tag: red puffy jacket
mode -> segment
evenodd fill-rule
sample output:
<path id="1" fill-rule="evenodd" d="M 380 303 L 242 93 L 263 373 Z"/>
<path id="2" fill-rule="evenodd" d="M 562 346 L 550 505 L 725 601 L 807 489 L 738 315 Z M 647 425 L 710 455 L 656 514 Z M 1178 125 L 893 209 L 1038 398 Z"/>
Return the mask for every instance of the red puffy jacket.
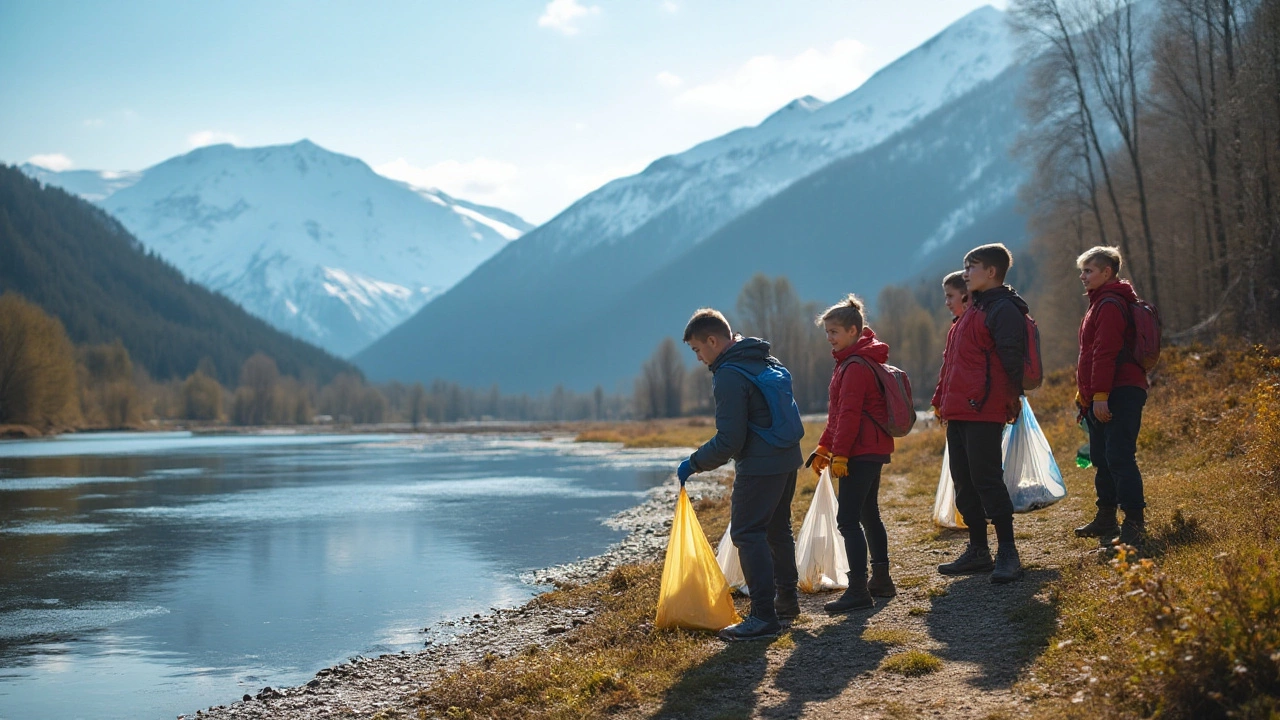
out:
<path id="1" fill-rule="evenodd" d="M 991 290 L 972 293 L 972 304 L 961 316 L 949 336 L 939 380 L 940 386 L 935 393 L 939 417 L 946 421 L 976 421 L 1005 423 L 1008 419 L 1008 408 L 1016 403 L 1021 392 L 1021 375 L 1025 359 L 1027 336 L 1025 316 L 1026 304 L 1010 287 L 1002 286 Z M 1009 379 L 1015 373 L 1016 380 Z"/>
<path id="2" fill-rule="evenodd" d="M 941 407 L 942 381 L 942 373 L 945 366 L 945 349 L 951 347 L 952 339 L 959 321 L 959 316 L 952 319 L 951 324 L 948 329 L 947 338 L 944 347 L 944 364 L 939 371 L 939 378 L 935 386 L 935 390 L 931 401 L 931 405 L 936 411 Z"/>
<path id="3" fill-rule="evenodd" d="M 877 424 L 888 422 L 888 412 L 884 396 L 871 368 L 856 360 L 841 368 L 842 364 L 852 356 L 859 355 L 871 362 L 886 363 L 889 356 L 889 346 L 878 339 L 868 326 L 854 344 L 840 351 L 832 351 L 836 364 L 829 386 L 828 421 L 819 443 L 830 450 L 833 455 L 854 459 L 866 456 L 888 457 L 894 450 L 894 439 Z"/>
<path id="4" fill-rule="evenodd" d="M 1083 405 L 1107 399 L 1113 388 L 1119 386 L 1133 386 L 1148 389 L 1146 371 L 1132 359 L 1127 349 L 1133 342 L 1134 330 L 1129 323 L 1127 312 L 1132 312 L 1128 306 L 1139 299 L 1129 282 L 1122 280 L 1104 285 L 1088 293 L 1090 306 L 1082 321 L 1079 334 L 1079 353 L 1077 369 L 1078 402 Z M 1110 297 L 1120 302 L 1102 302 Z"/>

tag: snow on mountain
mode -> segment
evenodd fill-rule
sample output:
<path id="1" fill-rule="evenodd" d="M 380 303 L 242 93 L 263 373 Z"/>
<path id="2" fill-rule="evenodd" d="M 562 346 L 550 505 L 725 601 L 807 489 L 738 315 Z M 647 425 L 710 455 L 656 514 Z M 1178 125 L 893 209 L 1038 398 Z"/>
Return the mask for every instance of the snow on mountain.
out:
<path id="1" fill-rule="evenodd" d="M 29 163 L 25 163 L 18 168 L 25 174 L 46 184 L 55 186 L 95 203 L 100 202 L 113 193 L 137 182 L 141 178 L 141 173 L 88 170 L 75 170 L 55 171 Z"/>
<path id="2" fill-rule="evenodd" d="M 666 212 L 678 214 L 680 222 L 671 231 L 669 253 L 673 255 L 685 249 L 728 220 L 825 165 L 875 145 L 1004 71 L 1015 58 L 1015 46 L 1004 13 L 988 5 L 966 15 L 936 36 L 875 74 L 852 93 L 828 104 L 811 97 L 798 98 L 754 127 L 740 129 L 701 144 L 683 153 L 658 159 L 640 174 L 616 180 L 583 199 L 541 228 L 529 241 L 557 253 L 577 254 L 596 244 L 617 242 Z"/>
<path id="3" fill-rule="evenodd" d="M 331 152 L 305 140 L 292 145 L 254 148 L 218 145 L 201 148 L 131 175 L 132 183 L 115 188 L 98 202 L 146 245 L 197 282 L 223 293 L 277 327 L 343 356 L 351 355 L 417 311 L 531 226 L 511 213 L 460 201 L 436 190 L 414 187 L 378 175 L 361 160 Z M 44 181 L 73 189 L 61 173 L 46 175 Z"/>

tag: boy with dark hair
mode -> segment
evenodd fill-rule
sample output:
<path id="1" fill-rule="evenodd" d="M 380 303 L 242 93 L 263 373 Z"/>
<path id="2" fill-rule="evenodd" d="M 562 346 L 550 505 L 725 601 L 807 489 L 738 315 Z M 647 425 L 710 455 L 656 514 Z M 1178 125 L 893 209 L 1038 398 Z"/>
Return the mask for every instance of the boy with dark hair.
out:
<path id="1" fill-rule="evenodd" d="M 790 508 L 795 489 L 797 471 L 803 462 L 796 430 L 803 434 L 798 411 L 792 399 L 787 407 L 774 407 L 754 378 L 769 376 L 785 378 L 786 396 L 790 400 L 789 374 L 779 361 L 769 355 L 770 344 L 764 340 L 734 335 L 724 315 L 712 309 L 700 309 L 688 321 L 683 339 L 713 374 L 716 435 L 680 464 L 677 473 L 682 485 L 691 474 L 716 469 L 732 459 L 735 463 L 735 476 L 731 499 L 731 539 L 737 549 L 752 603 L 748 618 L 721 631 L 718 637 L 732 641 L 771 637 L 781 631 L 780 619 L 795 618 L 799 613 L 797 589 L 798 580 Z M 779 437 L 784 425 L 789 434 Z"/>
<path id="2" fill-rule="evenodd" d="M 1097 246 L 1080 255 L 1077 261 L 1081 281 L 1088 295 L 1089 307 L 1080 326 L 1076 403 L 1088 424 L 1091 459 L 1096 469 L 1095 482 L 1097 513 L 1091 522 L 1075 530 L 1077 537 L 1098 537 L 1105 546 L 1118 536 L 1123 544 L 1140 546 L 1145 532 L 1143 480 L 1136 459 L 1136 445 L 1148 388 L 1146 372 L 1127 349 L 1134 331 L 1130 326 L 1129 308 L 1139 300 L 1131 284 L 1118 278 L 1123 258 L 1116 247 Z M 1125 512 L 1123 525 L 1117 527 L 1117 506 Z"/>
<path id="3" fill-rule="evenodd" d="M 878 495 L 882 470 L 894 450 L 894 440 L 882 426 L 888 419 L 887 401 L 870 363 L 888 363 L 889 349 L 865 323 L 865 313 L 862 301 L 852 294 L 826 310 L 816 321 L 824 329 L 835 363 L 829 387 L 828 418 L 820 443 L 808 462 L 817 474 L 829 468 L 831 477 L 839 482 L 837 525 L 842 536 L 849 565 L 847 589 L 839 599 L 825 604 L 825 612 L 836 614 L 874 607 L 873 596 L 892 597 L 897 594 L 890 575 L 887 533 L 879 512 Z M 871 576 L 868 580 L 868 552 L 870 556 Z"/>
<path id="4" fill-rule="evenodd" d="M 935 399 L 939 419 L 947 423 L 947 442 L 950 453 L 950 468 L 956 492 L 956 505 L 969 531 L 969 543 L 957 560 L 938 566 L 939 573 L 951 575 L 992 571 L 991 582 L 1001 584 L 1019 579 L 1023 574 L 1013 534 L 1013 505 L 1003 479 L 1002 436 L 1005 423 L 1014 421 L 1020 412 L 1024 365 L 1027 352 L 1027 304 L 1003 281 L 1014 259 L 1004 244 L 989 244 L 973 249 L 965 256 L 963 276 L 970 295 L 970 307 L 962 314 L 949 334 Z M 998 552 L 993 563 L 987 539 L 987 520 L 996 527 Z"/>

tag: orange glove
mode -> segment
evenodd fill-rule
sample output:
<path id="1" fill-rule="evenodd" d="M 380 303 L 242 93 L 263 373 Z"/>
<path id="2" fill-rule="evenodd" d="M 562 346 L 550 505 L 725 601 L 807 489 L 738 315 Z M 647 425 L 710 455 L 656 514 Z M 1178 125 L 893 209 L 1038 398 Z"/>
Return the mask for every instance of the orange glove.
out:
<path id="1" fill-rule="evenodd" d="M 830 465 L 830 473 L 832 477 L 837 479 L 842 478 L 848 475 L 848 458 L 843 456 L 834 456 Z"/>
<path id="2" fill-rule="evenodd" d="M 816 475 L 820 475 L 822 471 L 830 466 L 831 460 L 831 451 L 823 446 L 819 445 L 815 451 L 810 455 L 805 465 L 812 468 Z"/>

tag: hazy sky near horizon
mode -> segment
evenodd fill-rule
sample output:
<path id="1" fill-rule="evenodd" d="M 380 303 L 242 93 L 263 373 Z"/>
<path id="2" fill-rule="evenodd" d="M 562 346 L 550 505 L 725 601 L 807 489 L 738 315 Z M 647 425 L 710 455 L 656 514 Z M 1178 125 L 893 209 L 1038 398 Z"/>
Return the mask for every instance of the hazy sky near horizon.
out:
<path id="1" fill-rule="evenodd" d="M 795 97 L 812 94 L 828 102 L 852 90 L 873 73 L 982 4 L 983 0 L 500 0 L 496 1 L 386 0 L 371 3 L 289 0 L 123 0 L 108 3 L 66 0 L 0 0 L 0 162 L 33 161 L 54 169 L 136 170 L 216 141 L 251 146 L 291 143 L 305 137 L 333 151 L 358 157 L 388 176 L 436 187 L 468 200 L 505 207 L 539 224 L 609 179 L 639 172 L 650 162 L 741 126 L 754 125 Z"/>

